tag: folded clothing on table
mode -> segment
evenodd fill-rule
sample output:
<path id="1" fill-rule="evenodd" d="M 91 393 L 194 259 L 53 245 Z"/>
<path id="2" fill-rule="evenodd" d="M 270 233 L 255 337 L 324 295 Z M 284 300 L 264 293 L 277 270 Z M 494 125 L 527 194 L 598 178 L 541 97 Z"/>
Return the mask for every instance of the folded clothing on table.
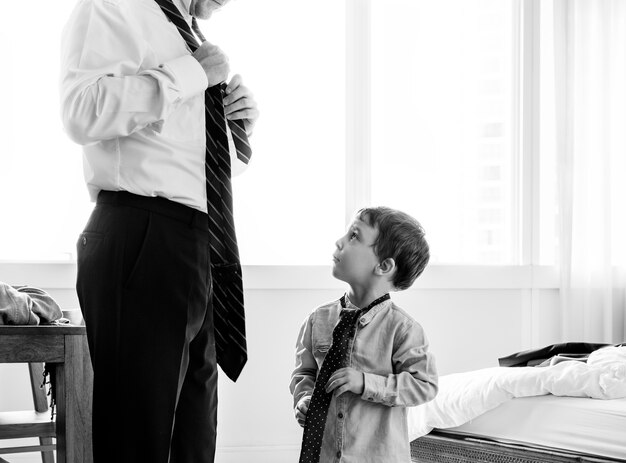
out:
<path id="1" fill-rule="evenodd" d="M 63 313 L 58 305 L 51 296 L 41 289 L 25 285 L 23 286 L 12 286 L 0 281 L 0 325 L 34 325 L 51 323 L 61 318 Z"/>

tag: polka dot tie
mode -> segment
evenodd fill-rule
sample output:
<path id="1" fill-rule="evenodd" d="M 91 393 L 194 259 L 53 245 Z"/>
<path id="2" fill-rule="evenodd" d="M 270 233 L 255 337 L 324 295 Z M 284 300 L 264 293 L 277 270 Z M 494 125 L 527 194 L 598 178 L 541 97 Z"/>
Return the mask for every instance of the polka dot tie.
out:
<path id="1" fill-rule="evenodd" d="M 332 344 L 325 358 L 316 380 L 309 408 L 307 412 L 299 463 L 319 463 L 323 435 L 329 407 L 333 393 L 327 393 L 325 387 L 330 377 L 338 369 L 348 365 L 348 349 L 350 340 L 354 338 L 356 330 L 356 320 L 371 308 L 390 298 L 388 293 L 368 305 L 364 310 L 346 310 L 346 295 L 341 298 L 342 311 L 339 323 L 335 327 L 332 334 Z"/>

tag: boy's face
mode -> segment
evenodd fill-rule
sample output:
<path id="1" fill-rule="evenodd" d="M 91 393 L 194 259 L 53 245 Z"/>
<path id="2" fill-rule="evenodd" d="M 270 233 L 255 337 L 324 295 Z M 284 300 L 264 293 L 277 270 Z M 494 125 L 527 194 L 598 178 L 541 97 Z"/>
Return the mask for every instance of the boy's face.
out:
<path id="1" fill-rule="evenodd" d="M 333 276 L 351 285 L 368 285 L 375 269 L 379 265 L 379 260 L 374 251 L 374 244 L 378 235 L 378 229 L 371 226 L 361 219 L 357 218 L 350 226 L 346 234 L 337 240 L 336 245 L 336 250 L 333 254 Z"/>

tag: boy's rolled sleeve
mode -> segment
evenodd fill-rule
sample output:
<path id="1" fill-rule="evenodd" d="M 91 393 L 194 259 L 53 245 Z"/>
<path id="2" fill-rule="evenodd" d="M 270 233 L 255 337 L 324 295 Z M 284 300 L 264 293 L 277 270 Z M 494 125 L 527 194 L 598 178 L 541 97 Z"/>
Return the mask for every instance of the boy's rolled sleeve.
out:
<path id="1" fill-rule="evenodd" d="M 394 348 L 392 360 L 396 374 L 380 375 L 372 373 L 364 373 L 364 390 L 361 396 L 363 400 L 379 403 L 388 406 L 401 406 L 405 407 L 414 406 L 430 401 L 435 397 L 438 389 L 438 377 L 433 355 L 428 350 L 428 343 L 421 327 L 417 324 L 411 324 L 402 330 L 394 343 Z"/>
<path id="2" fill-rule="evenodd" d="M 301 400 L 312 395 L 318 370 L 317 364 L 313 355 L 311 336 L 313 317 L 312 313 L 305 321 L 302 326 L 299 333 L 296 344 L 296 357 L 295 368 L 291 376 L 290 391 L 293 396 L 294 409 Z"/>

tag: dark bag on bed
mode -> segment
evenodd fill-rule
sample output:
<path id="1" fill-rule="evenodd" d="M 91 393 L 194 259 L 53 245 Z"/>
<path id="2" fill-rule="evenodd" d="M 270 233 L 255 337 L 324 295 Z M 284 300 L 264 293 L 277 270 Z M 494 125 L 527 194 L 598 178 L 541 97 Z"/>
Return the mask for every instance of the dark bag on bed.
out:
<path id="1" fill-rule="evenodd" d="M 567 343 L 553 344 L 545 347 L 518 352 L 498 359 L 500 367 L 517 367 L 536 366 L 557 355 L 569 355 L 580 358 L 580 356 L 589 354 L 594 351 L 613 344 L 574 342 L 567 342 Z M 616 344 L 619 346 L 624 344 Z"/>

